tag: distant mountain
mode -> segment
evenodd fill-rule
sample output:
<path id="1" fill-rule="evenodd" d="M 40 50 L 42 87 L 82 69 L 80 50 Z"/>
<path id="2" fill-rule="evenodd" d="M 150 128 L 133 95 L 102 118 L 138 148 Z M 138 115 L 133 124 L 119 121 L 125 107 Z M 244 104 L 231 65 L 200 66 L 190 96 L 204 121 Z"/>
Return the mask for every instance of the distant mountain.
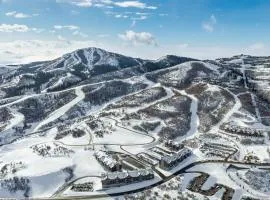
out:
<path id="1" fill-rule="evenodd" d="M 155 61 L 145 60 L 138 58 L 134 58 L 106 51 L 102 49 L 92 47 L 90 48 L 80 49 L 64 55 L 61 57 L 51 61 L 36 62 L 20 65 L 12 65 L 0 68 L 0 82 L 10 83 L 2 91 L 2 97 L 9 97 L 32 93 L 39 93 L 43 91 L 57 91 L 71 87 L 82 83 L 97 82 L 102 79 L 106 80 L 110 80 L 114 78 L 120 78 L 116 75 L 121 72 L 121 77 L 126 78 L 131 75 L 138 75 L 147 72 L 169 67 L 188 61 L 196 60 L 191 58 L 180 57 L 169 55 Z"/>

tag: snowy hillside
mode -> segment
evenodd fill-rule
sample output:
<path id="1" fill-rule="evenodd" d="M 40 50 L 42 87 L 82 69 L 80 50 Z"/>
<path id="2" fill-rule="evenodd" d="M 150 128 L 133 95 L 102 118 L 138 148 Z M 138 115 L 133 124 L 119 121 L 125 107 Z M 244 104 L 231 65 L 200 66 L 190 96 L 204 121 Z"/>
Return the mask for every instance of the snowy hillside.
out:
<path id="1" fill-rule="evenodd" d="M 269 199 L 270 133 L 270 57 L 239 56 L 202 61 L 195 59 L 169 55 L 156 60 L 146 60 L 124 56 L 96 48 L 87 48 L 74 51 L 52 61 L 39 62 L 16 66 L 0 66 L 0 198 L 58 198 L 62 199 L 89 198 L 97 199 L 104 198 L 133 199 L 167 199 L 171 197 L 177 199 L 244 199 Z"/>

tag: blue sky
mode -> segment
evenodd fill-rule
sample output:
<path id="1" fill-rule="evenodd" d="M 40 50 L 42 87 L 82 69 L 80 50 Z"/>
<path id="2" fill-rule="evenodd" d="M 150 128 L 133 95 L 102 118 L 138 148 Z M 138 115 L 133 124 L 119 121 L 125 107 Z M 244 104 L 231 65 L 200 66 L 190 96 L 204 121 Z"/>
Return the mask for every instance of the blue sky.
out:
<path id="1" fill-rule="evenodd" d="M 200 58 L 215 58 L 239 54 L 270 55 L 270 0 L 243 0 L 239 1 L 231 0 L 139 0 L 0 0 L 0 63 L 17 63 L 51 59 L 76 49 L 90 46 L 94 46 L 136 57 L 155 59 L 167 54 L 172 54 Z"/>

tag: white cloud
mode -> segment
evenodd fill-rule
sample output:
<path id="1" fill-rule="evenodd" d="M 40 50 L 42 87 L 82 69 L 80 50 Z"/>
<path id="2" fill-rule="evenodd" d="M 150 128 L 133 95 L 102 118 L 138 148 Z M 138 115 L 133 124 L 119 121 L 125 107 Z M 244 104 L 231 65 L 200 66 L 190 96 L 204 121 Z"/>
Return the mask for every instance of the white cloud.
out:
<path id="1" fill-rule="evenodd" d="M 217 25 L 217 20 L 215 16 L 213 15 L 211 15 L 209 20 L 202 23 L 202 27 L 205 31 L 209 32 L 213 32 L 215 28 L 216 23 Z"/>
<path id="2" fill-rule="evenodd" d="M 15 24 L 0 24 L 0 32 L 11 32 L 9 33 L 14 32 L 27 32 L 31 29 L 29 27 L 25 25 Z"/>
<path id="3" fill-rule="evenodd" d="M 73 25 L 63 25 L 65 26 L 60 25 L 56 25 L 55 24 L 54 29 L 58 30 L 67 29 L 72 31 L 80 29 L 78 28 L 80 27 Z"/>
<path id="4" fill-rule="evenodd" d="M 181 49 L 183 49 L 188 48 L 189 44 L 185 43 L 183 44 L 178 44 L 177 47 Z"/>
<path id="5" fill-rule="evenodd" d="M 137 0 L 123 1 L 105 0 L 56 0 L 57 3 L 69 3 L 76 6 L 83 7 L 92 7 L 90 6 L 99 7 L 103 7 L 112 8 L 113 6 L 125 8 L 132 8 L 147 9 L 151 9 L 153 10 L 158 8 L 155 6 L 150 6 L 145 3 L 142 2 Z"/>
<path id="6" fill-rule="evenodd" d="M 144 9 L 157 9 L 157 7 L 153 6 L 147 6 L 146 4 L 139 1 L 124 1 L 122 2 L 112 2 L 112 4 L 120 7 L 126 8 L 130 7 Z"/>
<path id="7" fill-rule="evenodd" d="M 92 46 L 99 46 L 99 43 L 92 41 L 82 41 L 78 40 L 78 41 L 73 40 L 69 41 L 63 40 L 50 40 L 46 41 L 40 40 L 23 40 L 25 41 L 17 40 L 19 41 L 5 42 L 0 42 L 0 63 L 2 64 L 23 63 L 27 63 L 35 61 L 49 60 L 54 59 L 64 54 L 75 50 L 80 48 L 84 48 Z"/>
<path id="8" fill-rule="evenodd" d="M 56 0 L 57 3 L 69 3 L 76 6 L 83 7 L 89 7 L 93 5 L 92 2 L 92 0 Z"/>
<path id="9" fill-rule="evenodd" d="M 88 36 L 88 35 L 82 32 L 78 31 L 74 31 L 72 34 L 76 36 L 79 36 L 83 38 L 87 38 Z"/>
<path id="10" fill-rule="evenodd" d="M 124 33 L 125 34 L 119 34 L 119 38 L 125 41 L 133 43 L 135 45 L 140 44 L 153 45 L 157 46 L 157 43 L 154 37 L 151 33 L 145 32 L 138 32 L 138 33 L 131 30 L 129 30 Z"/>
<path id="11" fill-rule="evenodd" d="M 0 32 L 10 33 L 15 32 L 19 32 L 23 33 L 27 32 L 32 31 L 36 33 L 40 33 L 46 31 L 43 29 L 37 28 L 33 28 L 26 26 L 28 25 L 20 24 L 0 24 Z"/>
<path id="12" fill-rule="evenodd" d="M 66 40 L 62 35 L 59 35 L 58 34 L 57 39 L 61 41 L 65 41 Z"/>
<path id="13" fill-rule="evenodd" d="M 36 28 L 34 28 L 30 29 L 36 33 L 41 33 L 45 31 L 44 29 Z"/>
<path id="14" fill-rule="evenodd" d="M 254 44 L 253 44 L 248 47 L 248 50 L 252 51 L 263 50 L 265 47 L 264 43 L 259 42 Z"/>
<path id="15" fill-rule="evenodd" d="M 75 10 L 71 10 L 71 14 L 74 15 L 79 15 L 80 13 L 80 12 Z"/>
<path id="16" fill-rule="evenodd" d="M 16 13 L 16 11 L 13 11 L 5 13 L 6 16 L 14 16 Z"/>
<path id="17" fill-rule="evenodd" d="M 139 17 L 134 17 L 130 19 L 137 21 L 140 20 L 144 20 L 148 19 L 148 16 L 143 15 Z"/>
<path id="18" fill-rule="evenodd" d="M 36 14 L 31 15 L 15 11 L 10 11 L 12 12 L 8 12 L 4 14 L 9 17 L 20 18 L 29 18 L 33 16 L 37 16 L 40 15 L 36 13 Z"/>
<path id="19" fill-rule="evenodd" d="M 36 40 L 27 40 L 23 41 L 0 42 L 0 64 L 23 63 L 45 60 L 51 60 L 77 49 L 89 47 L 93 46 L 105 49 L 109 51 L 118 53 L 129 56 L 147 59 L 156 59 L 166 55 L 174 55 L 190 57 L 201 59 L 213 59 L 223 57 L 228 57 L 241 54 L 250 54 L 256 56 L 265 56 L 270 55 L 270 47 L 265 44 L 264 47 L 259 50 L 253 51 L 247 47 L 235 46 L 221 46 L 199 45 L 195 46 L 191 44 L 159 44 L 159 46 L 147 45 L 132 45 L 120 44 L 115 40 L 115 44 L 101 43 L 96 41 L 84 40 L 75 41 L 61 40 L 46 41 Z"/>
<path id="20" fill-rule="evenodd" d="M 152 14 L 150 13 L 141 12 L 137 12 L 134 14 L 141 16 L 146 16 Z"/>
<path id="21" fill-rule="evenodd" d="M 120 14 L 116 14 L 115 17 L 116 18 L 128 18 L 130 16 Z"/>
<path id="22" fill-rule="evenodd" d="M 211 24 L 207 23 L 203 23 L 202 26 L 203 29 L 208 32 L 213 32 L 214 30 L 214 26 Z"/>

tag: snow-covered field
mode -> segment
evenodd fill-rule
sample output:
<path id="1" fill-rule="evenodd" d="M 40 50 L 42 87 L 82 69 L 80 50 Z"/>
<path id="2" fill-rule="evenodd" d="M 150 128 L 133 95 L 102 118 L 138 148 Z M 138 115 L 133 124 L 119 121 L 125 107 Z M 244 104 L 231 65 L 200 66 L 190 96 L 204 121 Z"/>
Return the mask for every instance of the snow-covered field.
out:
<path id="1" fill-rule="evenodd" d="M 214 61 L 197 61 L 167 56 L 155 61 L 142 60 L 123 56 L 95 48 L 89 48 L 72 52 L 52 62 L 15 67 L 11 70 L 21 69 L 21 74 L 13 76 L 9 68 L 1 67 L 5 80 L 0 83 L 0 107 L 1 111 L 0 122 L 0 198 L 23 198 L 27 197 L 38 198 L 71 198 L 95 195 L 107 199 L 109 194 L 118 196 L 119 193 L 136 191 L 136 193 L 117 197 L 122 200 L 137 197 L 163 199 L 170 198 L 204 199 L 220 199 L 227 195 L 232 195 L 231 199 L 238 200 L 243 196 L 265 199 L 269 198 L 268 183 L 269 174 L 264 168 L 270 163 L 269 136 L 270 129 L 267 121 L 270 109 L 265 100 L 269 97 L 267 92 L 261 90 L 269 87 L 269 76 L 268 69 L 260 59 L 247 56 L 238 56 L 228 59 L 221 59 Z M 101 174 L 112 170 L 125 171 L 144 169 L 150 167 L 154 172 L 154 179 L 129 184 L 119 187 L 102 188 Z M 193 190 L 189 187 L 191 182 L 201 176 L 208 177 L 200 187 Z M 73 186 L 86 184 L 93 185 L 93 191 L 81 192 L 72 190 Z M 183 146 L 191 150 L 192 154 L 180 162 L 177 156 Z M 221 187 L 210 196 L 201 194 L 217 186 Z M 162 162 L 172 162 L 172 168 L 162 168 Z M 104 156 L 100 159 L 96 157 L 96 151 L 104 151 Z M 238 127 L 240 129 L 224 130 L 225 125 Z M 111 160 L 116 161 L 121 167 L 112 165 Z M 160 148 L 160 152 L 151 151 L 153 147 Z M 248 101 L 242 97 L 250 97 Z M 258 135 L 257 130 L 263 133 Z M 170 145 L 166 146 L 171 139 Z"/>

